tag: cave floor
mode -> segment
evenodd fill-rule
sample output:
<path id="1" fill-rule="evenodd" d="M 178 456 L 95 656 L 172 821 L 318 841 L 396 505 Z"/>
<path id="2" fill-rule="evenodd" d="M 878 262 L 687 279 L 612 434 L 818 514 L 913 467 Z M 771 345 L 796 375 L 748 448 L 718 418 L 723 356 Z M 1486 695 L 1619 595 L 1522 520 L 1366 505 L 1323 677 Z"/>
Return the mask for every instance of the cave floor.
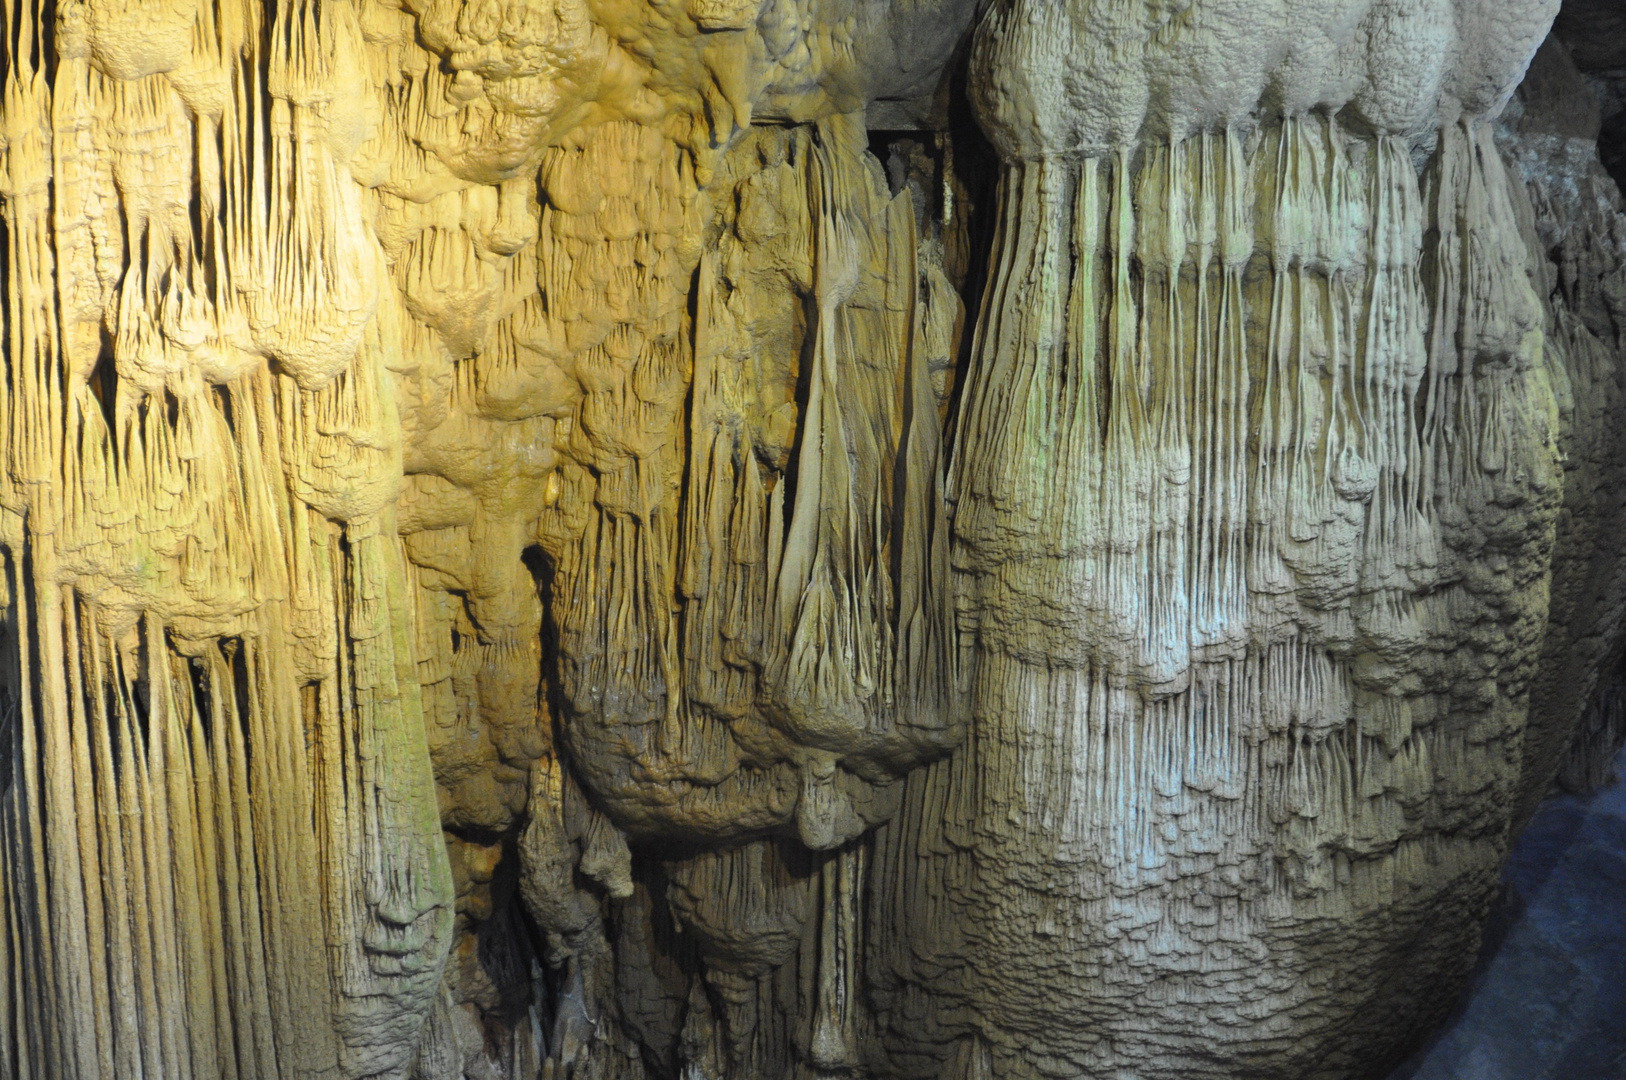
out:
<path id="1" fill-rule="evenodd" d="M 1616 780 L 1588 797 L 1559 796 L 1546 801 L 1515 846 L 1503 876 L 1504 895 L 1490 921 L 1470 986 L 1445 1026 L 1388 1080 L 1626 1080 L 1626 780 L 1625 752 L 1616 761 Z"/>

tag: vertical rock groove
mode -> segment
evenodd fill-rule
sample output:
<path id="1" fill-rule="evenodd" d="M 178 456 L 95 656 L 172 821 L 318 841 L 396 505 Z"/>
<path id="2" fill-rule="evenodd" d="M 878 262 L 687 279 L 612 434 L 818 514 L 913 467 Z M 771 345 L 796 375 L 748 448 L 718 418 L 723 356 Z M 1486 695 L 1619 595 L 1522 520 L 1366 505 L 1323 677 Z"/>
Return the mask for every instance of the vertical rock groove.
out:
<path id="1" fill-rule="evenodd" d="M 972 734 L 949 765 L 912 775 L 901 831 L 943 812 L 942 841 L 898 846 L 876 890 L 905 912 L 947 905 L 942 921 L 911 921 L 882 964 L 894 978 L 931 987 L 946 1026 L 898 1032 L 946 1044 L 957 1027 L 989 1039 L 995 1076 L 1078 1067 L 1088 1074 L 1227 1075 L 1228 1063 L 1202 1064 L 1218 1039 L 1228 1054 L 1268 1055 L 1284 1077 L 1337 1066 L 1341 1039 L 1362 1047 L 1432 1006 L 1383 983 L 1405 962 L 1450 975 L 1473 950 L 1430 919 L 1488 894 L 1505 844 L 1506 811 L 1519 778 L 1518 736 L 1545 608 L 1559 469 L 1539 303 L 1517 268 L 1523 258 L 1503 167 L 1483 126 L 1445 129 L 1435 163 L 1420 179 L 1397 140 L 1353 140 L 1336 123 L 1309 115 L 1243 137 L 1229 130 L 1104 159 L 1036 159 L 1003 171 L 1001 264 L 984 308 L 952 479 L 958 605 L 976 623 Z M 1162 1056 L 1148 1062 L 1133 1034 L 1159 1029 Z M 1338 1032 L 1318 1033 L 1317 1014 L 1336 1015 Z M 1367 1001 L 1355 1026 L 1340 1007 Z"/>
<path id="2" fill-rule="evenodd" d="M 1510 840 L 1554 779 L 1586 786 L 1622 736 L 1621 196 L 1599 160 L 1603 45 L 1579 49 L 1556 0 L 17 0 L 0 8 L 0 1080 L 1028 1080 L 1043 1077 L 1368 1077 L 1428 1030 L 1468 969 Z"/>

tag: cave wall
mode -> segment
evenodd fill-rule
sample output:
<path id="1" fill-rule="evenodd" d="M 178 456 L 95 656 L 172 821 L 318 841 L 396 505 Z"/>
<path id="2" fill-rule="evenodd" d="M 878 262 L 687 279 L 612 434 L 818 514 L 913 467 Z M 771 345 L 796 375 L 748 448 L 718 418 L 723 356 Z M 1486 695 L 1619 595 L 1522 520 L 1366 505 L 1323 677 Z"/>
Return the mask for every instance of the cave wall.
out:
<path id="1" fill-rule="evenodd" d="M 20 0 L 3 10 L 0 117 L 0 431 L 0 1077 L 705 1078 L 1355 1077 L 1377 1075 L 1438 1019 L 1471 962 L 1507 844 L 1553 781 L 1586 785 L 1626 732 L 1623 716 L 1626 225 L 1611 169 L 1609 6 L 1502 0 L 1070 0 L 895 0 L 274 0 Z"/>

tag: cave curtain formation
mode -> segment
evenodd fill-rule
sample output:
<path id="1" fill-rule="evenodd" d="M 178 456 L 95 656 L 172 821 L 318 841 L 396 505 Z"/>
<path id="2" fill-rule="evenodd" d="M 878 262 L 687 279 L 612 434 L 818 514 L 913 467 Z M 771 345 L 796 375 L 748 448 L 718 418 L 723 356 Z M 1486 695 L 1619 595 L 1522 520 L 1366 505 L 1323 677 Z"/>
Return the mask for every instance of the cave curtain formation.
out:
<path id="1" fill-rule="evenodd" d="M 1508 844 L 1557 774 L 1583 784 L 1626 733 L 1622 624 L 1626 606 L 1626 216 L 1598 152 L 1600 78 L 1550 33 L 1558 0 L 14 0 L 0 18 L 0 1080 L 1350 1080 L 1378 1076 L 1442 1016 L 1471 964 Z M 1584 40 L 1582 3 L 1558 27 Z"/>

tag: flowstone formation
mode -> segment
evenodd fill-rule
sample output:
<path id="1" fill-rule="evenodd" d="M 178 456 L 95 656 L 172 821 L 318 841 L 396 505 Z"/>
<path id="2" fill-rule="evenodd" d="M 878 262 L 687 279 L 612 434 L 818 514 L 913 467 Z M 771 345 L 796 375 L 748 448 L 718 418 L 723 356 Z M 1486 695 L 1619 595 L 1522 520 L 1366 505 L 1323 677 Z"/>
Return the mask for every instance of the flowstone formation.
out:
<path id="1" fill-rule="evenodd" d="M 0 12 L 0 271 L 5 378 L 0 387 L 0 1078 L 245 1080 L 1352 1078 L 1378 1075 L 1438 1018 L 1471 962 L 1507 844 L 1553 780 L 1584 786 L 1625 733 L 1625 217 L 1599 153 L 1599 85 L 1549 33 L 1558 0 L 993 0 L 267 0 L 21 0 Z"/>

